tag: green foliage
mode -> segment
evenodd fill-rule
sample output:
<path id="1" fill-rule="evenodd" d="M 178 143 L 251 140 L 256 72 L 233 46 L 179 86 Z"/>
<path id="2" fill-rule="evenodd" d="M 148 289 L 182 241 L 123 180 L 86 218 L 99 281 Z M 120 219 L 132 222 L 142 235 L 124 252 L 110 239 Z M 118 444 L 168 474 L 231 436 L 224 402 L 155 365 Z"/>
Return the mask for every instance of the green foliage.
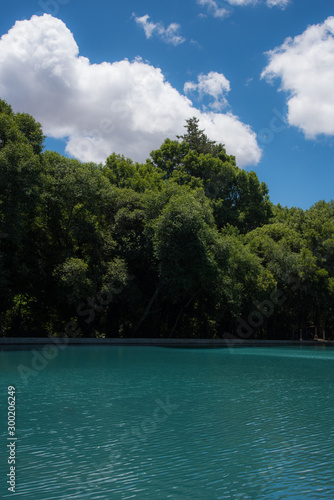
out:
<path id="1" fill-rule="evenodd" d="M 54 275 L 58 283 L 60 293 L 64 295 L 69 305 L 76 306 L 81 300 L 90 295 L 93 291 L 92 283 L 88 276 L 88 265 L 81 259 L 71 257 L 62 264 L 57 267 L 54 272 Z"/>
<path id="2" fill-rule="evenodd" d="M 192 188 L 203 187 L 206 195 L 211 201 L 217 226 L 221 228 L 230 223 L 239 228 L 243 233 L 269 222 L 272 215 L 272 205 L 269 200 L 268 189 L 265 183 L 260 183 L 254 172 L 247 172 L 235 166 L 235 156 L 228 156 L 222 145 L 216 145 L 214 141 L 209 141 L 203 132 L 198 129 L 197 121 L 188 120 L 188 134 L 180 137 L 184 139 L 181 143 L 167 139 L 160 148 L 151 153 L 152 164 L 163 173 L 165 180 L 171 180 L 181 185 L 188 185 Z"/>
<path id="3" fill-rule="evenodd" d="M 8 103 L 1 99 L 0 100 L 0 114 L 13 115 L 13 112 L 11 107 Z"/>
<path id="4" fill-rule="evenodd" d="M 0 100 L 0 329 L 2 335 L 51 335 L 64 334 L 65 325 L 72 320 L 76 335 L 103 337 L 118 336 L 215 338 L 240 335 L 240 322 L 256 337 L 275 338 L 291 338 L 313 325 L 331 335 L 334 330 L 334 202 L 319 202 L 308 210 L 275 206 L 270 202 L 267 185 L 260 182 L 254 171 L 246 172 L 236 166 L 235 157 L 227 154 L 224 146 L 208 139 L 195 117 L 187 120 L 186 133 L 175 140 L 167 139 L 142 165 L 113 152 L 103 165 L 80 162 L 49 151 L 43 153 L 43 136 L 40 124 L 27 114 L 14 112 L 8 104 Z M 258 325 L 254 327 L 254 318 L 260 318 Z"/>
<path id="5" fill-rule="evenodd" d="M 159 272 L 160 278 L 168 287 L 173 301 L 178 301 L 182 297 L 201 289 L 205 287 L 212 273 L 216 271 L 210 248 L 212 237 L 212 231 L 209 225 L 214 225 L 213 217 L 208 203 L 204 200 L 199 200 L 191 194 L 185 193 L 181 196 L 173 196 L 158 218 L 154 222 L 154 254 L 159 264 Z"/>
<path id="6" fill-rule="evenodd" d="M 106 294 L 111 294 L 118 293 L 127 285 L 129 280 L 128 267 L 126 261 L 122 259 L 116 257 L 113 261 L 108 263 L 106 267 L 106 272 L 103 277 L 101 293 Z"/>
<path id="7" fill-rule="evenodd" d="M 25 113 L 20 113 L 14 114 L 11 107 L 4 101 L 0 99 L 0 150 L 10 142 L 28 143 L 32 145 L 35 154 L 41 154 L 43 147 L 43 142 L 45 138 L 42 132 L 41 125 L 37 122 L 29 115 Z"/>
<path id="8" fill-rule="evenodd" d="M 15 119 L 20 131 L 22 132 L 32 146 L 35 154 L 41 154 L 43 149 L 43 144 L 45 137 L 43 134 L 42 129 L 40 123 L 36 122 L 31 116 L 25 113 L 16 113 Z"/>
<path id="9" fill-rule="evenodd" d="M 228 161 L 235 166 L 235 156 L 228 156 L 224 147 L 224 145 L 220 144 L 216 145 L 216 141 L 209 140 L 204 131 L 199 129 L 198 122 L 199 124 L 199 119 L 195 117 L 186 120 L 185 128 L 187 129 L 187 133 L 181 136 L 177 136 L 178 139 L 182 139 L 184 143 L 188 145 L 191 151 L 195 151 L 199 154 L 210 154 L 218 158 L 223 162 Z"/>
<path id="10" fill-rule="evenodd" d="M 119 188 L 131 189 L 137 192 L 143 192 L 149 189 L 161 189 L 163 184 L 162 173 L 158 168 L 154 168 L 152 164 L 148 162 L 143 165 L 133 163 L 132 160 L 124 158 L 125 157 L 114 153 L 107 158 L 106 163 L 103 169 L 103 174 L 107 177 L 111 184 Z"/>

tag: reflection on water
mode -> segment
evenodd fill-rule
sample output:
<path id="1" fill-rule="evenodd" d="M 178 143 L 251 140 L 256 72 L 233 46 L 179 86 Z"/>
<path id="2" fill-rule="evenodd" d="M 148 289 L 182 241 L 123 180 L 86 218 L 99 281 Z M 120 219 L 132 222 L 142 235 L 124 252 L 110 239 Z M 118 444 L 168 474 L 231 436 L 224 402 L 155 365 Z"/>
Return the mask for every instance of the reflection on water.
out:
<path id="1" fill-rule="evenodd" d="M 66 347 L 25 385 L 16 368 L 20 365 L 30 366 L 31 351 L 4 351 L 0 353 L 3 394 L 1 401 L 1 421 L 6 422 L 6 385 L 15 385 L 17 393 L 17 491 L 15 495 L 7 491 L 6 478 L 8 471 L 6 446 L 7 430 L 1 425 L 0 487 L 3 498 L 15 497 L 29 500 L 74 499 L 204 499 L 334 499 L 334 466 L 333 427 L 334 351 L 329 348 L 250 348 L 201 350 L 136 347 Z"/>

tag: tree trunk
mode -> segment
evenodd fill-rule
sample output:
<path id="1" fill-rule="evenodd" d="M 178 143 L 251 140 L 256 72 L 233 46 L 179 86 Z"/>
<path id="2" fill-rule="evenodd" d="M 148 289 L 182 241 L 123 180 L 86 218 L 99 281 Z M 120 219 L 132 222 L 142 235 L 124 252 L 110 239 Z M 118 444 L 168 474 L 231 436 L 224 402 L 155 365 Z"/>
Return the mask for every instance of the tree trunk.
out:
<path id="1" fill-rule="evenodd" d="M 199 292 L 196 292 L 189 300 L 180 310 L 169 336 L 169 338 L 171 338 L 175 330 L 182 313 L 184 309 L 188 307 L 189 305 Z"/>
<path id="2" fill-rule="evenodd" d="M 143 314 L 139 320 L 133 328 L 132 332 L 131 337 L 134 337 L 137 332 L 149 313 L 152 306 L 157 298 L 162 286 L 162 282 L 159 282 L 152 296 L 147 305 Z"/>

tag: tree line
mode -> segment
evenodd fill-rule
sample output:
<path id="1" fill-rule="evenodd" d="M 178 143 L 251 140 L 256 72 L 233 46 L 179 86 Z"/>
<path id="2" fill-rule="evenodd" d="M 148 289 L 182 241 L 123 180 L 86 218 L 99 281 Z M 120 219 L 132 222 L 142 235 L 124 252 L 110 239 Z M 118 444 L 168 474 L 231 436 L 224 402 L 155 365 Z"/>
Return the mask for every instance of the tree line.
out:
<path id="1" fill-rule="evenodd" d="M 255 173 L 238 168 L 234 156 L 227 154 L 224 145 L 209 140 L 195 118 L 187 119 L 185 134 L 173 140 L 167 139 L 142 165 L 113 152 L 104 164 L 84 163 L 44 149 L 44 138 L 40 124 L 27 114 L 14 112 L 5 101 L 0 100 L 0 331 L 2 336 L 57 336 L 112 337 L 245 338 L 292 339 L 316 330 L 331 336 L 334 329 L 334 202 L 320 201 L 307 210 L 284 207 L 271 203 L 266 184 L 260 181 Z"/>

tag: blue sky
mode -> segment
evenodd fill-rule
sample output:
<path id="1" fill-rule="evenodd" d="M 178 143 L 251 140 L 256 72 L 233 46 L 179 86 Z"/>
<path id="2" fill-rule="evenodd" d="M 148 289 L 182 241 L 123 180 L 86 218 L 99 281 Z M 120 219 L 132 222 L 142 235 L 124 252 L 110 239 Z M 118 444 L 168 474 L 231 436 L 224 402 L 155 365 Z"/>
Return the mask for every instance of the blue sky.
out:
<path id="1" fill-rule="evenodd" d="M 114 151 L 141 162 L 148 157 L 151 150 L 159 147 L 165 137 L 175 138 L 176 134 L 182 133 L 185 119 L 196 114 L 209 137 L 225 144 L 228 152 L 236 155 L 238 164 L 248 170 L 255 170 L 260 180 L 268 184 L 271 200 L 275 203 L 306 208 L 321 199 L 328 201 L 334 197 L 334 17 L 334 6 L 331 0 L 201 0 L 124 2 L 75 0 L 16 0 L 3 6 L 0 24 L 0 97 L 8 101 L 16 111 L 29 112 L 40 121 L 48 137 L 46 144 L 48 149 L 55 149 L 82 160 L 102 161 Z"/>

